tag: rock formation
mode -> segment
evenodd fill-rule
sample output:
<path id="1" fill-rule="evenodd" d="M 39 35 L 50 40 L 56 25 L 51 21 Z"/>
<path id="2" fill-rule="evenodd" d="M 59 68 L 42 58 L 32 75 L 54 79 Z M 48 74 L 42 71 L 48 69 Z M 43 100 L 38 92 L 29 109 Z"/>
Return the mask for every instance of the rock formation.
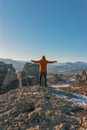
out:
<path id="1" fill-rule="evenodd" d="M 79 74 L 78 73 L 75 77 L 75 83 L 78 84 L 83 83 L 87 83 L 87 75 L 85 70 L 83 70 L 81 75 Z"/>
<path id="2" fill-rule="evenodd" d="M 18 81 L 15 73 L 15 69 L 13 68 L 12 64 L 6 64 L 2 62 L 0 64 L 0 84 L 1 88 L 0 91 L 1 89 L 0 93 L 2 91 L 4 91 L 2 92 L 7 91 L 11 89 L 14 89 L 18 87 Z"/>
<path id="3" fill-rule="evenodd" d="M 39 65 L 38 64 L 26 63 L 24 66 L 23 71 L 19 72 L 17 72 L 17 78 L 19 82 L 19 85 L 20 87 L 25 86 L 35 85 L 38 84 L 39 70 Z"/>
<path id="4" fill-rule="evenodd" d="M 75 76 L 75 82 L 76 84 L 80 84 L 82 80 L 82 76 L 78 74 Z"/>
<path id="5" fill-rule="evenodd" d="M 22 87 L 22 71 L 21 73 L 20 71 L 16 73 L 19 85 L 19 87 Z"/>
<path id="6" fill-rule="evenodd" d="M 25 73 L 30 75 L 31 76 L 38 76 L 39 72 L 39 65 L 38 64 L 26 63 L 24 66 L 23 70 Z"/>

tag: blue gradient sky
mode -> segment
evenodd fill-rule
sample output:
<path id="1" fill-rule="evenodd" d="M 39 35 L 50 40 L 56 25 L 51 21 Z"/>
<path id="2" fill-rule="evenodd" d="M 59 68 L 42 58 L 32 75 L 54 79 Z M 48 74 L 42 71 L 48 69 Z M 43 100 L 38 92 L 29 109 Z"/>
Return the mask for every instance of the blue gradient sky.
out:
<path id="1" fill-rule="evenodd" d="M 24 60 L 37 59 L 41 58 L 42 55 L 46 55 L 48 59 L 52 60 L 54 59 L 60 61 L 58 62 L 73 61 L 83 61 L 87 62 L 87 0 L 0 0 L 0 57 L 5 58 L 10 58 L 20 60 Z"/>

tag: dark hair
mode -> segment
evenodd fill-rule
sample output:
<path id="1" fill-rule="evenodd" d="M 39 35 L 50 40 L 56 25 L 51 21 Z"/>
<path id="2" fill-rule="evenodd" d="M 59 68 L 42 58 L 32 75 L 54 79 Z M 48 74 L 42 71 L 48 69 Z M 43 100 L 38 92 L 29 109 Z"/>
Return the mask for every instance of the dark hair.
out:
<path id="1" fill-rule="evenodd" d="M 43 54 L 42 59 L 46 59 L 46 58 Z"/>

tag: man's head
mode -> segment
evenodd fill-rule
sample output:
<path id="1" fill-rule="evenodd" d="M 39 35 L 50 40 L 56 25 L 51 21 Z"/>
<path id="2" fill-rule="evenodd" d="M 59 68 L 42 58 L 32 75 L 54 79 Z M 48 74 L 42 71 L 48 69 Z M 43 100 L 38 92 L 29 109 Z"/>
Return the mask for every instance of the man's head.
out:
<path id="1" fill-rule="evenodd" d="M 46 57 L 44 56 L 41 57 L 43 58 L 41 59 L 46 60 Z"/>

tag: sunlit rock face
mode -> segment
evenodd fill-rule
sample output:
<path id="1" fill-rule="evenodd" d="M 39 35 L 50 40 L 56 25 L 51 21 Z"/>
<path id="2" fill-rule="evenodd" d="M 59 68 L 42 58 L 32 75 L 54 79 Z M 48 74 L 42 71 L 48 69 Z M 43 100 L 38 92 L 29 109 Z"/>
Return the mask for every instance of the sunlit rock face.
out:
<path id="1" fill-rule="evenodd" d="M 17 72 L 17 78 L 19 82 L 19 87 L 25 86 L 29 85 L 28 77 L 26 73 L 22 71 L 23 72 Z"/>

